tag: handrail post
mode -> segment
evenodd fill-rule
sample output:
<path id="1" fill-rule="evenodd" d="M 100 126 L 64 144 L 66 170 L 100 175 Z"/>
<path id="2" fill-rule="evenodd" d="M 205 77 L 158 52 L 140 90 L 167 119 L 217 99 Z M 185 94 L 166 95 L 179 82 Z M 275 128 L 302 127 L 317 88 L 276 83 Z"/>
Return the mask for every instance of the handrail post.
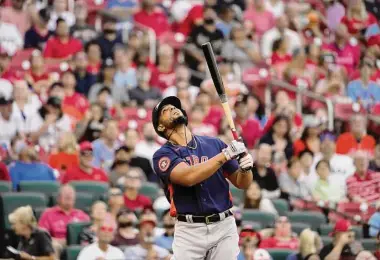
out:
<path id="1" fill-rule="evenodd" d="M 296 92 L 296 109 L 297 113 L 302 114 L 302 94 L 303 90 L 302 88 L 298 88 Z"/>
<path id="2" fill-rule="evenodd" d="M 271 97 L 272 89 L 272 83 L 270 82 L 268 82 L 267 87 L 265 89 L 265 114 L 268 119 L 271 114 L 271 110 L 272 96 Z"/>
<path id="3" fill-rule="evenodd" d="M 330 99 L 326 99 L 325 102 L 326 102 L 328 117 L 328 128 L 331 133 L 334 129 L 334 107 L 333 103 Z"/>

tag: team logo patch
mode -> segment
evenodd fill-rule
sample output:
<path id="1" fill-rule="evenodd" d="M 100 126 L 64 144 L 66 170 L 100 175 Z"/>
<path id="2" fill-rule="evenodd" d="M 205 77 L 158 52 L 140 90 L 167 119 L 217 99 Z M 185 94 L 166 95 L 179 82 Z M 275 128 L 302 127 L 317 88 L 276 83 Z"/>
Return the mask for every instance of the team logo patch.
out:
<path id="1" fill-rule="evenodd" d="M 158 163 L 159 169 L 160 167 L 160 170 L 164 172 L 165 171 L 169 168 L 170 164 L 170 159 L 168 157 L 164 157 L 160 159 Z"/>

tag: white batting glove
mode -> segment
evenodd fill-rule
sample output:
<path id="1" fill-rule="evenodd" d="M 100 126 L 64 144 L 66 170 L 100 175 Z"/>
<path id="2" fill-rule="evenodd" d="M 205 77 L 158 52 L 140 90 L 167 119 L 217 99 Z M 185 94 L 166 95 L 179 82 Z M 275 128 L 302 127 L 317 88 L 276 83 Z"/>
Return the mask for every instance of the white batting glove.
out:
<path id="1" fill-rule="evenodd" d="M 252 155 L 248 153 L 246 153 L 243 157 L 238 160 L 240 168 L 244 171 L 246 171 L 253 167 L 253 163 L 254 163 Z"/>
<path id="2" fill-rule="evenodd" d="M 247 151 L 246 147 L 245 147 L 244 143 L 234 140 L 226 148 L 222 150 L 228 161 L 237 157 L 241 154 Z"/>

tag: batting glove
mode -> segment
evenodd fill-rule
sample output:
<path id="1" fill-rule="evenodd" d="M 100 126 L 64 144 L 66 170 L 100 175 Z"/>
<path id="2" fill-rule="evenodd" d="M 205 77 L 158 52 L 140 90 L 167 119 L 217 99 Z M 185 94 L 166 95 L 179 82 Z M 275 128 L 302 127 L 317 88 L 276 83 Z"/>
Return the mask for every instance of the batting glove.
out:
<path id="1" fill-rule="evenodd" d="M 251 154 L 247 153 L 242 157 L 238 159 L 240 160 L 238 160 L 240 168 L 244 171 L 247 171 L 253 167 L 253 158 Z"/>
<path id="2" fill-rule="evenodd" d="M 227 160 L 229 160 L 234 159 L 247 150 L 244 144 L 244 143 L 234 140 L 226 148 L 222 150 Z"/>

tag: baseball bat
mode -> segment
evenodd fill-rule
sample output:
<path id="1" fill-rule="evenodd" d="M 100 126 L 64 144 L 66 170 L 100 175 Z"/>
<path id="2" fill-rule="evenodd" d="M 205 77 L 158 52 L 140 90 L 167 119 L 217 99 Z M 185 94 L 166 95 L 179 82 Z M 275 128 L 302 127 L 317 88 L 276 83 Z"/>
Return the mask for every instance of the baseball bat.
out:
<path id="1" fill-rule="evenodd" d="M 213 50 L 210 41 L 201 45 L 205 58 L 207 64 L 213 81 L 215 87 L 222 105 L 226 118 L 234 139 L 239 140 L 240 138 L 237 132 L 228 101 L 228 97 L 225 91 L 224 85 L 218 68 Z"/>
<path id="2" fill-rule="evenodd" d="M 234 139 L 242 142 L 242 138 L 238 135 L 232 115 L 230 107 L 228 101 L 228 97 L 225 91 L 224 85 L 218 68 L 213 50 L 210 41 L 201 45 L 205 58 L 207 64 L 213 81 L 215 87 L 221 102 L 226 118 Z M 246 170 L 248 171 L 252 169 L 251 168 Z M 244 153 L 242 156 L 246 155 Z"/>

